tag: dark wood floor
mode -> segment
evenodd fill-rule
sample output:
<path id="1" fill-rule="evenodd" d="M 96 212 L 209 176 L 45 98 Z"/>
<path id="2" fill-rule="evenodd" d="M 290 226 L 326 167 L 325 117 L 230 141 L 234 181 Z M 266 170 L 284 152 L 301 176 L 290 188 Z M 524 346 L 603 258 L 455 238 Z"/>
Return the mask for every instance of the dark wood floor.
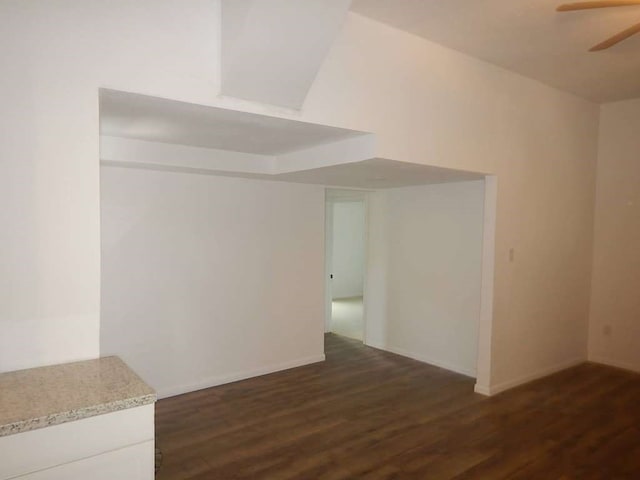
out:
<path id="1" fill-rule="evenodd" d="M 329 334 L 326 339 L 326 362 L 158 401 L 156 415 L 158 441 L 164 456 L 158 479 L 265 479 L 274 480 L 297 479 L 563 479 L 589 480 L 640 479 L 640 375 L 589 363 L 488 399 L 473 393 L 473 380 L 435 367 L 367 347 L 355 341 Z"/>

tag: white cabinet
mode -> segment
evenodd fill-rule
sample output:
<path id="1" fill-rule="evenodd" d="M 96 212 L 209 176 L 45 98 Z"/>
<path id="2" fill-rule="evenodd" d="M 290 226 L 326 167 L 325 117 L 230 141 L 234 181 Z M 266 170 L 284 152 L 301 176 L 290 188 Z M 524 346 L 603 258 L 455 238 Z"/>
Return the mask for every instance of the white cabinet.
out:
<path id="1" fill-rule="evenodd" d="M 152 480 L 154 476 L 154 404 L 149 404 L 53 426 L 11 435 L 0 437 L 0 480 L 18 479 L 39 480 Z"/>
<path id="2" fill-rule="evenodd" d="M 150 480 L 154 478 L 154 467 L 153 463 L 154 449 L 154 441 L 144 442 L 144 443 L 80 460 L 37 472 L 17 477 L 21 480 L 69 480 L 73 479 L 110 480 Z"/>

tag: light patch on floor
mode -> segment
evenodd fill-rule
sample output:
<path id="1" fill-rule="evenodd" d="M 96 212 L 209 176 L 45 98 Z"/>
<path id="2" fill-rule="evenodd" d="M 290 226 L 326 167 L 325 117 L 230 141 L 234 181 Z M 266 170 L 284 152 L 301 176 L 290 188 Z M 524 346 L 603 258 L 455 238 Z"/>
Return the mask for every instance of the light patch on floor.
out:
<path id="1" fill-rule="evenodd" d="M 352 297 L 354 298 L 336 299 L 332 301 L 332 311 L 331 332 L 344 336 L 362 341 L 364 325 L 363 318 L 363 297 Z"/>

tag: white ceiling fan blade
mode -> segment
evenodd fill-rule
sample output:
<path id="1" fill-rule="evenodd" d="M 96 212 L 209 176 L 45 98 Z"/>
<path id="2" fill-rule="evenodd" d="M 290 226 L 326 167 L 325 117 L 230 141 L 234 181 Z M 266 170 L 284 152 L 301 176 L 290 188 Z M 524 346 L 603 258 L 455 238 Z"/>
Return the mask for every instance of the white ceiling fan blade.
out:
<path id="1" fill-rule="evenodd" d="M 592 9 L 614 7 L 640 5 L 640 0 L 604 0 L 600 1 L 592 1 L 563 4 L 557 7 L 557 11 L 571 11 Z"/>

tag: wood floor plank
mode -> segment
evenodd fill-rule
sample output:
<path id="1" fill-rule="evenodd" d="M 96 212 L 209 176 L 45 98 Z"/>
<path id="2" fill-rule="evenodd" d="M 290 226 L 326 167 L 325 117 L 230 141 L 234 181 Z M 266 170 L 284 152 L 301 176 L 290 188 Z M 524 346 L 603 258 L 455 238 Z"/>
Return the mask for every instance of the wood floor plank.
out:
<path id="1" fill-rule="evenodd" d="M 325 362 L 161 400 L 156 407 L 157 442 L 163 451 L 163 464 L 157 476 L 158 480 L 262 480 L 299 480 L 484 479 L 493 480 L 556 479 L 561 480 L 607 479 L 640 479 L 640 375 L 593 364 L 585 364 L 488 399 L 473 393 L 474 379 L 369 347 L 350 339 L 328 334 L 325 340 Z"/>

